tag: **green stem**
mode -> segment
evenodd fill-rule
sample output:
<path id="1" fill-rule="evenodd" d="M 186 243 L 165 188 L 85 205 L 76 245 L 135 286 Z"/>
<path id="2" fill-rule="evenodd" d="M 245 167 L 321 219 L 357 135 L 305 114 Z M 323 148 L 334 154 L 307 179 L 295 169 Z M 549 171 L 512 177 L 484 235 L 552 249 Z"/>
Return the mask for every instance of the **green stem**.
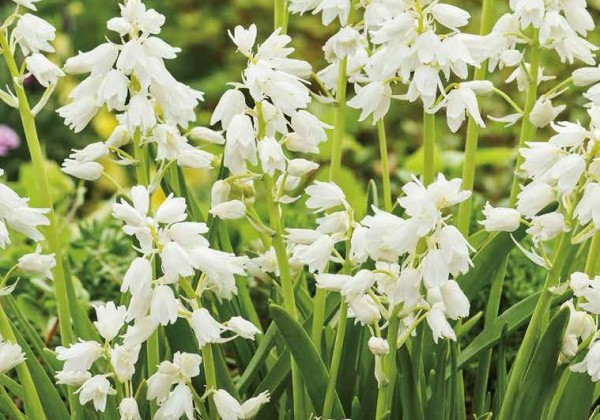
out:
<path id="1" fill-rule="evenodd" d="M 390 174 L 389 169 L 387 144 L 385 127 L 383 117 L 377 123 L 379 143 L 381 163 L 381 167 L 384 199 L 384 209 L 389 213 L 392 209 L 392 200 L 390 182 Z"/>
<path id="2" fill-rule="evenodd" d="M 34 117 L 29 104 L 24 88 L 19 81 L 20 73 L 12 51 L 7 41 L 5 32 L 0 30 L 0 46 L 10 74 L 19 103 L 19 111 L 26 139 L 32 162 L 37 178 L 37 184 L 40 204 L 49 210 L 48 217 L 50 224 L 45 230 L 45 235 L 50 253 L 55 253 L 56 265 L 53 270 L 55 294 L 57 303 L 59 321 L 62 345 L 67 346 L 73 342 L 73 336 L 70 305 L 67 292 L 67 284 L 69 280 L 65 273 L 65 267 L 58 229 L 57 219 L 54 210 L 47 173 L 45 166 L 45 158 L 41 148 Z"/>
<path id="3" fill-rule="evenodd" d="M 590 245 L 584 271 L 590 276 L 592 276 L 596 273 L 596 269 L 598 265 L 600 253 L 600 231 L 595 233 L 591 242 Z"/>
<path id="4" fill-rule="evenodd" d="M 558 284 L 562 270 L 565 264 L 571 243 L 569 233 L 562 233 L 555 253 L 556 257 L 552 267 L 549 272 L 522 342 L 513 365 L 505 397 L 499 415 L 499 420 L 509 419 L 515 407 L 519 389 L 522 385 L 521 382 L 528 366 L 542 331 L 544 322 L 547 317 L 550 306 L 552 295 L 549 289 Z"/>
<path id="5" fill-rule="evenodd" d="M 329 381 L 327 387 L 322 417 L 325 419 L 330 419 L 335 393 L 339 370 L 342 353 L 344 343 L 347 315 L 347 303 L 343 297 L 340 303 L 339 317 L 334 347 L 329 372 Z"/>
<path id="6" fill-rule="evenodd" d="M 327 293 L 326 289 L 317 288 L 315 293 L 314 302 L 314 307 L 312 324 L 311 331 L 311 339 L 315 345 L 319 354 L 321 350 L 321 337 L 325 315 L 325 304 Z"/>
<path id="7" fill-rule="evenodd" d="M 465 158 L 462 176 L 462 188 L 466 190 L 472 190 L 474 185 L 474 180 L 476 168 L 476 155 L 478 144 L 480 128 L 472 117 L 469 116 L 467 128 L 465 148 Z M 468 237 L 473 196 L 471 195 L 468 199 L 462 202 L 459 207 L 456 226 L 463 235 Z M 479 35 L 487 35 L 491 30 L 494 24 L 493 17 L 493 0 L 483 0 Z M 487 62 L 484 62 L 475 70 L 473 80 L 484 80 L 486 76 Z"/>
<path id="8" fill-rule="evenodd" d="M 336 102 L 334 110 L 334 130 L 332 136 L 332 145 L 330 167 L 329 180 L 333 182 L 338 182 L 340 174 L 344 135 L 345 135 L 345 120 L 346 104 L 347 82 L 346 77 L 347 59 L 345 58 L 340 61 L 338 71 L 336 89 Z"/>
<path id="9" fill-rule="evenodd" d="M 426 185 L 431 184 L 435 178 L 435 142 L 436 132 L 435 128 L 436 119 L 435 114 L 430 114 L 424 110 L 423 117 L 423 158 L 424 156 L 423 177 L 422 181 Z"/>
<path id="10" fill-rule="evenodd" d="M 19 379 L 24 391 L 27 415 L 28 418 L 37 419 L 47 419 L 34 382 L 27 366 L 26 362 L 22 362 L 15 367 Z M 10 321 L 6 314 L 2 305 L 0 303 L 0 333 L 4 340 L 14 343 L 18 343 L 16 337 L 10 325 Z"/>
<path id="11" fill-rule="evenodd" d="M 526 141 L 531 141 L 536 132 L 536 128 L 530 121 L 530 114 L 537 100 L 538 88 L 539 70 L 541 55 L 541 49 L 538 43 L 530 46 L 530 77 L 525 104 L 522 117 L 518 148 L 522 148 Z M 511 206 L 516 203 L 519 190 L 519 178 L 516 174 L 513 178 L 511 190 L 510 201 Z M 517 158 L 515 174 L 518 170 L 523 162 L 523 157 L 519 154 Z M 535 30 L 533 38 L 537 43 L 538 35 L 538 30 Z"/>
<path id="12" fill-rule="evenodd" d="M 398 314 L 401 306 L 395 306 L 392 310 L 390 317 L 387 336 L 387 340 L 389 348 L 389 353 L 383 357 L 383 369 L 388 382 L 379 386 L 376 409 L 376 420 L 384 419 L 387 412 L 391 410 L 397 370 L 396 361 L 396 354 L 398 347 L 398 335 L 400 320 Z"/>
<path id="13" fill-rule="evenodd" d="M 283 34 L 287 33 L 288 17 L 288 9 L 287 0 L 275 0 L 274 21 L 274 29 L 276 30 L 281 27 L 281 33 Z"/>

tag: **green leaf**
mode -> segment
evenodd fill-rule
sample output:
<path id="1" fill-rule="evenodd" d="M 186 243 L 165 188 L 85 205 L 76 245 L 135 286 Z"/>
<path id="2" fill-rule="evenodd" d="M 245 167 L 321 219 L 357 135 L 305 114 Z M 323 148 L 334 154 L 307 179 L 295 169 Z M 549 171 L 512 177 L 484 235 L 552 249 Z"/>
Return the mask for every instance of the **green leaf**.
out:
<path id="1" fill-rule="evenodd" d="M 482 246 L 473 258 L 473 266 L 468 272 L 456 279 L 464 293 L 471 299 L 485 286 L 490 284 L 494 274 L 498 266 L 512 250 L 516 246 L 511 236 L 512 235 L 516 241 L 522 240 L 525 235 L 526 227 L 522 225 L 518 230 L 512 233 L 500 232 L 495 235 Z"/>
<path id="2" fill-rule="evenodd" d="M 306 388 L 313 404 L 318 409 L 323 407 L 329 378 L 327 371 L 315 347 L 310 338 L 302 326 L 287 313 L 281 306 L 271 304 L 269 308 L 270 314 L 276 324 L 284 339 L 288 348 L 297 364 L 301 367 L 300 371 L 303 377 Z M 345 417 L 337 392 L 334 396 L 333 409 L 333 415 L 336 419 Z"/>
<path id="3" fill-rule="evenodd" d="M 271 324 L 268 328 L 259 346 L 237 382 L 236 386 L 239 393 L 243 394 L 251 383 L 259 376 L 261 371 L 265 365 L 265 361 L 268 356 L 269 352 L 274 345 L 277 334 L 277 328 L 275 324 Z"/>
<path id="4" fill-rule="evenodd" d="M 441 353 L 438 357 L 438 361 L 433 379 L 431 397 L 428 402 L 427 417 L 428 420 L 443 420 L 445 416 L 446 403 L 445 399 L 446 391 L 446 377 L 445 368 L 447 360 L 447 355 L 449 347 L 449 343 L 443 341 L 439 347 L 441 347 Z"/>
<path id="5" fill-rule="evenodd" d="M 524 299 L 507 310 L 492 322 L 485 326 L 483 330 L 461 353 L 458 358 L 458 369 L 462 368 L 482 351 L 496 344 L 501 338 L 503 330 L 506 324 L 507 331 L 511 332 L 525 323 L 529 318 L 533 312 L 539 297 L 539 292 Z M 567 294 L 553 299 L 552 304 L 558 305 L 569 299 L 571 295 Z"/>
<path id="6" fill-rule="evenodd" d="M 45 413 L 48 419 L 69 419 L 70 415 L 57 390 L 53 382 L 48 376 L 40 364 L 37 358 L 17 328 L 13 328 L 14 333 L 20 346 L 25 354 L 27 366 L 34 382 Z"/>
<path id="7" fill-rule="evenodd" d="M 413 368 L 414 368 L 410 355 L 406 346 L 402 346 L 398 349 L 396 357 L 398 366 L 398 391 L 400 394 L 400 399 L 405 416 L 406 419 L 424 420 L 424 416 L 422 404 L 419 394 L 415 391 L 417 384 Z"/>
<path id="8" fill-rule="evenodd" d="M 528 369 L 519 387 L 518 393 L 519 397 L 516 403 L 516 408 L 513 414 L 513 418 L 522 419 L 536 419 L 541 418 L 545 405 L 553 391 L 559 376 L 558 361 L 566 328 L 570 317 L 570 308 L 562 308 L 551 320 L 537 347 Z"/>

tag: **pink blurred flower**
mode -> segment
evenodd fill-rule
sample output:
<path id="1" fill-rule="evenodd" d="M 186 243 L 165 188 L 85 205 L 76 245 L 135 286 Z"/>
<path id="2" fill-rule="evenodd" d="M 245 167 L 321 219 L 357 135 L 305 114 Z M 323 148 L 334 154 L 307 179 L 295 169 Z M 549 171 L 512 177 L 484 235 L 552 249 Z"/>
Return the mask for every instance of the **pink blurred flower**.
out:
<path id="1" fill-rule="evenodd" d="M 17 133 L 10 127 L 4 124 L 0 124 L 0 156 L 4 156 L 8 155 L 9 151 L 16 148 L 20 145 L 20 139 Z"/>

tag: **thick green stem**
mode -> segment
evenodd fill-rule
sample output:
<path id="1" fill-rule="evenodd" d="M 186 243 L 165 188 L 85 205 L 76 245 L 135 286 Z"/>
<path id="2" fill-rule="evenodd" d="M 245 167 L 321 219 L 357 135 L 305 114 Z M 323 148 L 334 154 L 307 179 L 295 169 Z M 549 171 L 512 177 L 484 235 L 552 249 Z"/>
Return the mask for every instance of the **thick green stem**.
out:
<path id="1" fill-rule="evenodd" d="M 344 342 L 347 316 L 347 303 L 343 297 L 340 304 L 339 316 L 334 347 L 329 372 L 329 381 L 327 387 L 323 411 L 322 418 L 329 419 L 331 414 L 335 393 L 339 370 L 343 347 Z"/>
<path id="2" fill-rule="evenodd" d="M 476 154 L 478 146 L 480 128 L 472 117 L 469 116 L 467 128 L 463 169 L 462 178 L 462 188 L 466 190 L 472 190 L 474 185 L 474 180 L 476 169 Z M 459 207 L 457 219 L 457 227 L 465 236 L 469 236 L 469 229 L 473 196 L 471 195 L 468 199 L 462 202 Z M 480 35 L 487 35 L 491 30 L 494 24 L 493 17 L 493 0 L 483 0 L 480 30 Z M 477 81 L 485 79 L 486 75 L 487 62 L 484 62 L 475 70 L 473 79 Z"/>
<path id="3" fill-rule="evenodd" d="M 7 41 L 5 32 L 0 30 L 0 45 L 12 79 L 14 88 L 19 102 L 19 111 L 29 151 L 34 169 L 36 173 L 40 205 L 49 209 L 48 217 L 50 224 L 45 230 L 45 236 L 48 243 L 48 251 L 55 254 L 56 265 L 53 270 L 55 295 L 57 304 L 62 345 L 67 346 L 73 342 L 73 336 L 70 305 L 67 292 L 67 284 L 69 280 L 65 273 L 65 263 L 61 247 L 56 215 L 54 211 L 45 162 L 38 135 L 34 116 L 32 112 L 23 86 L 19 81 L 20 74 L 12 51 Z"/>
<path id="4" fill-rule="evenodd" d="M 507 391 L 501 409 L 499 417 L 500 420 L 509 419 L 514 409 L 520 387 L 523 386 L 522 381 L 525 373 L 543 329 L 543 325 L 547 317 L 550 306 L 552 295 L 549 289 L 558 284 L 562 270 L 567 259 L 569 247 L 571 246 L 571 235 L 568 233 L 563 233 L 561 237 L 555 253 L 556 257 L 547 277 L 526 332 L 516 357 L 509 380 Z"/>
<path id="5" fill-rule="evenodd" d="M 329 180 L 333 182 L 338 182 L 341 168 L 341 163 L 344 137 L 345 133 L 345 120 L 346 104 L 347 82 L 346 77 L 347 61 L 345 58 L 339 62 L 339 65 L 336 88 L 336 102 L 334 110 L 334 130 L 332 136 L 332 143 L 330 167 Z"/>
<path id="6" fill-rule="evenodd" d="M 376 409 L 376 419 L 379 420 L 385 418 L 386 413 L 391 410 L 392 403 L 397 371 L 396 358 L 396 354 L 398 347 L 398 334 L 400 322 L 398 314 L 401 307 L 397 306 L 392 309 L 388 327 L 387 340 L 389 348 L 389 353 L 383 357 L 383 369 L 387 383 L 381 384 L 378 390 L 377 404 Z"/>
<path id="7" fill-rule="evenodd" d="M 321 350 L 321 337 L 325 315 L 325 306 L 327 291 L 321 288 L 317 288 L 315 293 L 314 302 L 314 306 L 312 323 L 311 330 L 311 339 L 315 345 L 319 354 Z"/>
<path id="8" fill-rule="evenodd" d="M 23 362 L 15 367 L 18 377 L 24 391 L 27 417 L 33 419 L 47 419 L 33 379 L 25 362 Z M 10 321 L 6 314 L 2 305 L 0 303 L 0 333 L 3 339 L 13 343 L 17 343 L 16 337 L 10 325 Z"/>
<path id="9" fill-rule="evenodd" d="M 288 7 L 287 0 L 275 0 L 274 21 L 274 29 L 276 30 L 281 27 L 281 33 L 283 34 L 287 33 L 288 17 Z"/>
<path id="10" fill-rule="evenodd" d="M 590 244 L 590 248 L 589 249 L 584 271 L 590 276 L 593 276 L 596 272 L 600 258 L 600 232 L 596 232 Z"/>
<path id="11" fill-rule="evenodd" d="M 435 175 L 435 143 L 436 131 L 435 127 L 436 121 L 435 114 L 424 111 L 423 116 L 423 155 L 424 159 L 423 166 L 423 178 L 422 180 L 425 185 L 429 185 L 434 181 Z"/>
<path id="12" fill-rule="evenodd" d="M 384 201 L 384 209 L 389 212 L 392 210 L 392 199 L 390 183 L 390 176 L 388 159 L 388 155 L 386 135 L 384 120 L 382 117 L 377 123 L 380 153 L 381 165 L 382 178 Z"/>

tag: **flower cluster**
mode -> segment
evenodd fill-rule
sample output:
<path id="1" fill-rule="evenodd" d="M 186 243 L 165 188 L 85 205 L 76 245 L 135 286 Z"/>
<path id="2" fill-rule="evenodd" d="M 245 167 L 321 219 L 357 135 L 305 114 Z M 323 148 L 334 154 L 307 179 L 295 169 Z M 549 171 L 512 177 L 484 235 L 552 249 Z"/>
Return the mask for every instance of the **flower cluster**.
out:
<path id="1" fill-rule="evenodd" d="M 600 214 L 597 207 L 600 202 L 600 185 L 598 181 L 600 162 L 596 156 L 598 149 L 596 135 L 600 122 L 600 108 L 593 106 L 588 111 L 591 121 L 587 128 L 578 123 L 562 122 L 551 125 L 556 133 L 546 142 L 528 142 L 520 152 L 524 160 L 520 170 L 528 181 L 521 189 L 516 205 L 516 209 L 504 208 L 494 208 L 488 203 L 483 211 L 486 218 L 483 223 L 487 231 L 515 231 L 519 226 L 523 217 L 528 227 L 527 233 L 530 234 L 536 247 L 540 242 L 551 240 L 564 231 L 572 231 L 574 243 L 580 242 L 588 238 L 600 228 Z M 544 266 L 550 264 L 543 258 L 531 253 L 533 260 Z M 559 203 L 557 210 L 543 213 L 543 210 L 555 202 Z"/>
<path id="2" fill-rule="evenodd" d="M 440 174 L 436 181 L 427 187 L 416 179 L 403 187 L 404 195 L 397 202 L 405 210 L 405 217 L 400 217 L 376 208 L 360 222 L 356 222 L 341 190 L 333 183 L 317 183 L 306 190 L 308 196 L 307 207 L 326 214 L 317 221 L 317 230 L 289 229 L 288 241 L 292 251 L 292 260 L 308 266 L 309 271 L 316 273 L 317 287 L 341 293 L 350 307 L 349 316 L 354 317 L 364 325 L 377 325 L 381 319 L 389 320 L 394 309 L 410 333 L 422 319 L 426 318 L 436 342 L 441 338 L 457 339 L 447 319 L 456 319 L 468 316 L 469 302 L 453 278 L 468 271 L 471 264 L 469 244 L 455 227 L 447 223 L 444 210 L 467 199 L 471 193 L 460 189 L 461 179 L 447 180 Z M 342 258 L 335 248 L 335 243 L 349 240 L 350 246 L 347 258 Z M 325 271 L 329 263 L 341 263 L 345 268 L 342 274 L 330 274 Z M 360 268 L 369 266 L 369 259 L 374 265 L 374 269 Z"/>
<path id="3" fill-rule="evenodd" d="M 575 272 L 570 276 L 569 287 L 577 299 L 577 303 L 570 301 L 564 304 L 570 308 L 570 318 L 565 335 L 561 352 L 561 361 L 570 362 L 579 352 L 579 346 L 585 341 L 587 345 L 587 352 L 582 360 L 571 365 L 570 369 L 574 372 L 584 372 L 591 376 L 592 381 L 596 382 L 600 380 L 600 343 L 598 337 L 597 325 L 595 320 L 600 313 L 600 276 L 592 278 L 582 272 Z"/>
<path id="4" fill-rule="evenodd" d="M 180 49 L 171 46 L 158 37 L 166 18 L 153 9 L 147 9 L 141 0 L 129 0 L 120 5 L 121 16 L 110 19 L 107 24 L 108 29 L 119 36 L 119 43 L 108 41 L 89 51 L 68 59 L 65 64 L 65 71 L 70 74 L 90 74 L 69 94 L 72 101 L 57 111 L 75 132 L 83 130 L 103 106 L 115 113 L 119 123 L 108 140 L 74 153 L 63 165 L 65 172 L 84 180 L 97 180 L 102 173 L 102 167 L 96 160 L 109 155 L 109 149 L 125 160 L 119 163 L 131 164 L 136 162 L 119 149 L 133 141 L 137 147 L 153 143 L 157 147 L 156 161 L 176 161 L 179 166 L 197 168 L 211 168 L 213 155 L 191 144 L 188 140 L 214 141 L 216 135 L 207 129 L 203 129 L 209 136 L 195 130 L 185 133 L 181 131 L 196 119 L 195 108 L 204 94 L 176 80 L 166 68 L 165 60 L 175 59 Z"/>

